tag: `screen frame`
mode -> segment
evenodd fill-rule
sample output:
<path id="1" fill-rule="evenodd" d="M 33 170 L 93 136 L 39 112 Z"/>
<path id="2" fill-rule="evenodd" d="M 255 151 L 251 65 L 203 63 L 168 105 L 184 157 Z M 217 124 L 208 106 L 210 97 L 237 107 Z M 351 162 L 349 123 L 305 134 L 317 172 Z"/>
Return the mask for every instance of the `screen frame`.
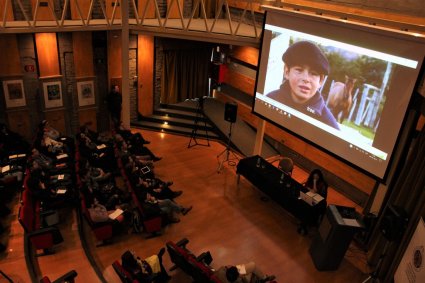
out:
<path id="1" fill-rule="evenodd" d="M 254 93 L 251 108 L 251 113 L 296 137 L 320 150 L 366 175 L 379 182 L 386 183 L 390 169 L 393 165 L 394 160 L 396 156 L 396 151 L 402 146 L 406 146 L 401 144 L 401 138 L 403 131 L 406 127 L 409 112 L 413 109 L 412 102 L 416 100 L 414 96 L 420 95 L 419 90 L 420 85 L 425 76 L 425 56 L 422 52 L 423 59 L 418 62 L 418 74 L 414 82 L 414 86 L 413 91 L 406 106 L 405 112 L 394 140 L 394 142 L 384 173 L 381 177 L 376 175 L 345 158 L 335 153 L 307 138 L 266 117 L 260 113 L 255 111 L 255 107 L 258 84 L 262 83 L 264 88 L 264 82 L 259 82 L 260 75 L 266 76 L 264 74 L 260 74 L 260 70 L 262 62 L 262 51 L 264 43 L 265 29 L 267 22 L 267 16 L 270 12 L 283 14 L 294 17 L 305 18 L 310 21 L 320 21 L 330 25 L 347 25 L 347 28 L 356 29 L 362 32 L 376 33 L 380 36 L 387 36 L 396 38 L 398 40 L 406 40 L 423 45 L 425 51 L 425 41 L 423 35 L 414 37 L 416 34 L 392 29 L 348 21 L 343 19 L 332 18 L 313 14 L 307 14 L 299 11 L 285 10 L 269 6 L 261 6 L 265 9 L 263 25 L 263 31 L 261 36 Z M 417 118 L 412 122 L 417 122 Z"/>

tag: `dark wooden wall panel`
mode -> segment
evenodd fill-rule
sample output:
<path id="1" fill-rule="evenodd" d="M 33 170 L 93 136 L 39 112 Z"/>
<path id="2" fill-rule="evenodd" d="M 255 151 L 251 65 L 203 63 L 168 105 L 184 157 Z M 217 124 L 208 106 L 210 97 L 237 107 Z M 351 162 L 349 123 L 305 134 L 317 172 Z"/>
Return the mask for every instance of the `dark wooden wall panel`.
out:
<path id="1" fill-rule="evenodd" d="M 228 69 L 224 77 L 224 82 L 248 94 L 253 95 L 254 93 L 255 83 L 255 79 L 250 78 L 239 73 L 231 69 Z"/>
<path id="2" fill-rule="evenodd" d="M 56 76 L 60 75 L 59 61 L 57 45 L 57 39 L 55 33 L 36 33 L 35 37 L 37 49 L 37 54 L 39 67 L 39 71 L 40 77 L 49 77 Z"/>
<path id="3" fill-rule="evenodd" d="M 144 0 L 139 0 L 138 3 L 138 13 L 140 18 L 142 17 L 144 12 L 145 12 L 145 16 L 144 14 L 145 19 L 154 18 L 156 18 L 155 10 L 154 1 Z M 147 7 L 145 6 L 148 1 L 149 3 Z M 146 8 L 146 13 L 145 11 Z"/>
<path id="4" fill-rule="evenodd" d="M 7 120 L 10 131 L 11 130 L 22 135 L 23 136 L 30 142 L 33 138 L 33 131 L 31 131 L 31 123 L 30 119 L 29 111 L 25 110 L 21 110 L 17 111 L 8 111 L 7 114 Z"/>
<path id="5" fill-rule="evenodd" d="M 109 80 L 113 79 L 113 78 L 117 79 L 122 77 L 122 62 L 121 57 L 122 59 L 121 48 L 121 31 L 108 31 L 108 72 Z M 121 88 L 121 83 L 119 83 L 119 84 Z"/>
<path id="6" fill-rule="evenodd" d="M 66 133 L 66 122 L 64 116 L 65 118 L 65 109 L 61 108 L 62 109 L 54 110 L 49 110 L 45 112 L 45 118 L 53 128 L 57 129 L 58 131 L 62 133 Z"/>
<path id="7" fill-rule="evenodd" d="M 107 0 L 105 1 L 106 9 L 106 13 L 109 19 L 112 19 L 113 10 L 114 8 L 115 0 Z M 121 19 L 121 7 L 120 2 L 122 1 L 118 1 L 118 5 L 119 4 L 115 9 L 115 12 L 114 19 Z M 130 6 L 129 7 L 130 9 Z"/>
<path id="8" fill-rule="evenodd" d="M 231 56 L 237 59 L 257 67 L 259 54 L 259 49 L 252 47 L 234 46 L 232 52 L 231 51 Z"/>
<path id="9" fill-rule="evenodd" d="M 143 115 L 149 116 L 153 113 L 153 82 L 154 74 L 153 76 L 154 68 L 154 37 L 152 36 L 139 35 L 138 38 L 138 111 Z"/>
<path id="10" fill-rule="evenodd" d="M 83 19 L 86 19 L 89 11 L 90 5 L 90 1 L 78 1 L 78 5 L 79 8 L 82 15 Z M 76 3 L 77 1 L 70 1 L 71 14 L 71 18 L 79 20 L 80 18 L 80 16 L 78 12 Z"/>
<path id="11" fill-rule="evenodd" d="M 79 110 L 78 116 L 79 118 L 79 125 L 81 125 L 88 124 L 89 128 L 94 131 L 97 131 L 96 116 L 96 108 L 90 108 L 88 109 L 83 109 Z"/>
<path id="12" fill-rule="evenodd" d="M 33 16 L 36 10 L 36 7 L 38 8 L 37 10 L 37 14 L 35 19 L 38 21 L 42 21 L 46 20 L 47 21 L 51 21 L 55 20 L 55 17 L 52 11 L 56 11 L 54 7 L 49 7 L 50 3 L 52 3 L 55 1 L 46 1 L 48 0 L 40 1 L 41 2 L 48 3 L 47 6 L 42 6 L 38 5 L 38 7 L 35 5 L 37 4 L 37 0 L 31 0 L 32 10 L 32 16 Z"/>
<path id="13" fill-rule="evenodd" d="M 15 34 L 1 34 L 0 37 L 0 77 L 4 76 L 4 77 L 16 75 L 21 75 L 20 56 L 17 42 L 17 38 Z"/>
<path id="14" fill-rule="evenodd" d="M 93 52 L 91 47 L 92 37 L 92 32 L 73 32 L 73 39 L 74 61 L 75 73 L 76 77 L 90 77 L 94 76 L 93 57 Z"/>

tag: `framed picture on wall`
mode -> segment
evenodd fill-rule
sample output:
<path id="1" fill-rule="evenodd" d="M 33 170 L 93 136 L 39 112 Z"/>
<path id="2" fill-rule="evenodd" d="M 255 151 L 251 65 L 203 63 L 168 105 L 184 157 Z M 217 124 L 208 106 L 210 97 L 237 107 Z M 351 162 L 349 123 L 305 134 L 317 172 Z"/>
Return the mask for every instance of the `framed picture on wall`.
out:
<path id="1" fill-rule="evenodd" d="M 7 108 L 20 107 L 25 106 L 26 104 L 24 89 L 23 80 L 17 79 L 19 80 L 7 80 L 3 81 L 3 87 L 5 99 L 6 106 Z"/>
<path id="2" fill-rule="evenodd" d="M 61 81 L 56 81 L 52 82 L 44 82 L 43 85 L 43 89 L 45 105 L 46 108 L 50 108 L 59 107 L 63 106 L 63 100 L 61 86 Z"/>
<path id="3" fill-rule="evenodd" d="M 79 106 L 81 107 L 95 104 L 94 81 L 79 81 L 81 82 L 77 82 L 77 87 Z"/>

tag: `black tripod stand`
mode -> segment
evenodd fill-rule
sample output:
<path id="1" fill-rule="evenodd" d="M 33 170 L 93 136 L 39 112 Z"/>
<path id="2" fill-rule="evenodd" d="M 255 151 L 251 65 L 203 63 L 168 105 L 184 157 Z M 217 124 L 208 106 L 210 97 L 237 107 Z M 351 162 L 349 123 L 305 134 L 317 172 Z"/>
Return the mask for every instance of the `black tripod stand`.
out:
<path id="1" fill-rule="evenodd" d="M 194 127 L 192 130 L 191 137 L 188 146 L 188 148 L 190 148 L 197 145 L 206 146 L 210 146 L 208 132 L 207 123 L 205 119 L 204 120 L 204 124 L 206 140 L 207 143 L 199 143 L 197 139 L 197 132 L 199 127 L 199 123 L 201 123 L 201 119 L 204 117 L 203 112 L 204 98 L 202 97 L 197 100 L 197 107 L 196 114 L 194 122 Z M 194 143 L 191 142 L 193 141 Z"/>
<path id="2" fill-rule="evenodd" d="M 369 274 L 369 275 L 362 283 L 370 282 L 373 283 L 379 283 L 380 281 L 378 277 L 382 266 L 383 260 L 385 257 L 392 241 L 387 240 L 384 247 L 382 252 L 378 259 L 378 261 L 375 270 Z"/>
<path id="3" fill-rule="evenodd" d="M 230 165 L 234 166 L 237 163 L 233 160 L 239 160 L 239 157 L 232 151 L 230 147 L 231 143 L 231 137 L 233 122 L 230 122 L 227 145 L 225 150 L 220 153 L 217 157 L 219 164 L 217 171 L 217 173 L 220 173 L 223 167 L 223 164 L 226 162 Z M 220 162 L 220 158 L 223 154 L 225 156 L 221 160 Z M 230 154 L 234 155 L 233 156 L 233 158 L 230 158 Z"/>

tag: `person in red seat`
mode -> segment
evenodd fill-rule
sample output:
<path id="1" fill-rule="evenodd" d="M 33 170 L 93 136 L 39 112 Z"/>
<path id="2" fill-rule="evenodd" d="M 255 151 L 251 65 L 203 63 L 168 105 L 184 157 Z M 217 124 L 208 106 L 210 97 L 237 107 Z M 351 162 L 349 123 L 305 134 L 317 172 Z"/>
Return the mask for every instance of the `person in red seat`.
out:
<path id="1" fill-rule="evenodd" d="M 96 223 L 109 221 L 111 220 L 109 216 L 111 214 L 115 211 L 114 210 L 110 210 L 108 211 L 106 207 L 104 205 L 100 204 L 96 198 L 94 198 L 93 202 L 88 210 L 90 215 L 91 220 Z M 124 215 L 122 214 L 115 218 L 115 219 L 118 223 L 122 223 L 124 220 Z"/>
<path id="2" fill-rule="evenodd" d="M 158 282 L 156 283 L 167 282 L 171 277 L 167 273 L 162 263 L 162 257 L 165 252 L 165 248 L 161 248 L 157 255 L 153 255 L 144 259 L 142 259 L 133 252 L 127 250 L 121 257 L 122 263 L 122 267 L 132 275 L 133 279 L 137 279 L 139 283 L 143 283 Z"/>
<path id="3" fill-rule="evenodd" d="M 186 207 L 184 207 L 169 199 L 160 199 L 162 200 L 157 199 L 148 192 L 139 192 L 141 191 L 135 193 L 138 195 L 138 198 L 141 198 L 146 204 L 158 206 L 160 209 L 162 213 L 166 214 L 168 218 L 171 223 L 176 223 L 181 222 L 179 218 L 175 216 L 175 214 L 180 213 L 185 216 L 191 209 L 192 211 L 192 206 Z"/>
<path id="4" fill-rule="evenodd" d="M 233 266 L 223 266 L 218 269 L 215 274 L 222 282 L 227 283 L 234 283 L 232 282 L 241 283 L 260 283 L 267 282 L 271 281 L 275 279 L 274 275 L 267 276 L 258 268 L 254 262 L 249 262 L 249 263 Z"/>

